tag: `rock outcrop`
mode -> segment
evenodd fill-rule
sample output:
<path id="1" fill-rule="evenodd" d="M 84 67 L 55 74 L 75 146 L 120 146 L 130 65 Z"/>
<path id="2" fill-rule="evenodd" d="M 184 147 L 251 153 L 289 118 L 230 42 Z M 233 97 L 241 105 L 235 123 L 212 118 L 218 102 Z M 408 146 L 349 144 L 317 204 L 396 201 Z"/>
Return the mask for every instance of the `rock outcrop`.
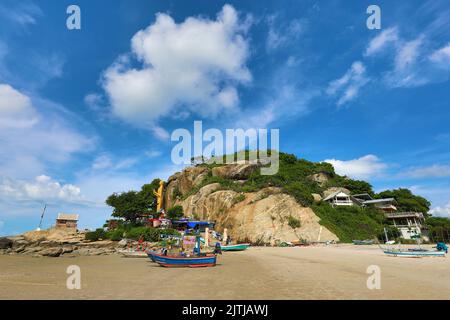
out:
<path id="1" fill-rule="evenodd" d="M 228 179 L 237 180 L 243 180 L 247 179 L 250 175 L 252 173 L 260 167 L 260 164 L 256 163 L 250 163 L 246 164 L 235 164 L 227 165 L 216 167 L 212 169 L 212 175 L 217 176 Z"/>
<path id="2" fill-rule="evenodd" d="M 320 172 L 318 173 L 313 174 L 309 176 L 308 175 L 308 179 L 317 183 L 319 186 L 324 187 L 329 180 L 331 179 L 331 175 L 328 173 L 324 172 Z"/>
<path id="3" fill-rule="evenodd" d="M 202 182 L 203 178 L 209 175 L 218 176 L 232 180 L 236 183 L 240 183 L 247 178 L 259 166 L 256 164 L 238 164 L 234 165 L 227 165 L 211 169 L 201 166 L 187 169 L 169 178 L 166 194 L 166 209 L 178 204 L 183 207 L 185 215 L 191 218 L 204 219 L 216 222 L 216 229 L 220 232 L 227 227 L 229 236 L 238 241 L 248 241 L 253 243 L 274 245 L 279 242 L 298 240 L 317 241 L 338 241 L 337 236 L 319 224 L 320 220 L 310 208 L 301 206 L 292 196 L 282 193 L 281 189 L 273 187 L 267 187 L 257 192 L 239 193 L 235 191 L 222 188 L 219 183 L 214 183 L 203 186 L 194 194 L 190 194 L 193 187 L 198 187 Z M 289 221 L 293 219 L 299 221 L 301 226 L 297 228 L 290 227 Z M 178 191 L 176 196 L 171 195 L 174 189 Z"/>
<path id="4" fill-rule="evenodd" d="M 208 168 L 200 166 L 194 167 L 189 167 L 181 172 L 177 172 L 168 179 L 165 190 L 164 197 L 164 206 L 168 208 L 172 207 L 179 197 L 189 192 L 193 188 L 199 185 L 202 181 L 210 172 Z"/>
<path id="5" fill-rule="evenodd" d="M 1 242 L 5 244 L 8 240 L 8 246 L 0 246 L 0 254 L 16 254 L 29 255 L 37 257 L 50 257 L 69 256 L 92 255 L 102 255 L 116 253 L 117 243 L 112 241 L 102 241 L 92 242 L 86 241 L 84 233 L 80 233 L 73 231 L 52 228 L 48 230 L 26 232 L 22 235 L 7 238 Z"/>

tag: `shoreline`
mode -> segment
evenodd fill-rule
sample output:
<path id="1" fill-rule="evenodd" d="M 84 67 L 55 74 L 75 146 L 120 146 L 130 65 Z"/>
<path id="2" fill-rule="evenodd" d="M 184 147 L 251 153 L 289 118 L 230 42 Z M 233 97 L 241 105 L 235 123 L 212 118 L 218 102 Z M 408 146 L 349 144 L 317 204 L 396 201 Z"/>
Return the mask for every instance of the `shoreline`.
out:
<path id="1" fill-rule="evenodd" d="M 450 282 L 443 281 L 450 271 L 450 261 L 446 258 L 405 258 L 385 256 L 377 246 L 341 245 L 324 246 L 273 248 L 269 247 L 251 247 L 246 251 L 225 253 L 218 257 L 218 266 L 211 268 L 179 268 L 173 269 L 163 268 L 153 263 L 148 259 L 127 259 L 117 255 L 66 257 L 57 258 L 21 256 L 0 256 L 0 299 L 161 299 L 165 300 L 178 299 L 197 299 L 201 300 L 218 299 L 277 299 L 415 299 L 450 299 Z M 81 272 L 81 290 L 69 290 L 66 286 L 68 275 L 65 271 L 69 265 L 79 265 Z M 369 290 L 366 285 L 368 277 L 367 268 L 371 265 L 379 266 L 381 273 L 381 289 Z"/>

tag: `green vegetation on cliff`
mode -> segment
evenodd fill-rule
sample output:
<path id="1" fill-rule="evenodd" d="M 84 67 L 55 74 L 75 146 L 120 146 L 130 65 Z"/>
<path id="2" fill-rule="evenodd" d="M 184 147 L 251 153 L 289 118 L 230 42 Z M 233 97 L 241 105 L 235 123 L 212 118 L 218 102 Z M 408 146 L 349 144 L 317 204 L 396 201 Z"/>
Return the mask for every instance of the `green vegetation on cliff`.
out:
<path id="1" fill-rule="evenodd" d="M 348 207 L 333 207 L 326 203 L 315 203 L 311 193 L 321 194 L 330 187 L 342 187 L 347 189 L 353 194 L 368 193 L 374 198 L 395 198 L 399 211 L 411 211 L 422 212 L 427 216 L 430 206 L 429 201 L 422 197 L 415 195 L 408 189 L 387 190 L 378 194 L 374 192 L 372 186 L 366 181 L 356 180 L 336 174 L 332 165 L 324 162 L 317 163 L 298 158 L 293 154 L 280 153 L 279 162 L 279 172 L 273 175 L 261 175 L 260 170 L 255 170 L 243 184 L 236 184 L 231 180 L 219 177 L 214 177 L 211 173 L 203 180 L 201 184 L 192 190 L 186 197 L 197 192 L 202 187 L 211 183 L 219 183 L 222 189 L 229 189 L 239 192 L 253 192 L 269 186 L 278 187 L 295 198 L 299 204 L 309 207 L 321 218 L 320 223 L 338 236 L 341 241 L 346 242 L 356 239 L 363 239 L 384 238 L 384 228 L 386 228 L 389 238 L 395 238 L 399 236 L 398 230 L 388 223 L 382 213 L 372 208 L 362 208 L 354 206 Z M 444 233 L 450 230 L 450 219 L 443 219 L 449 223 L 447 225 L 438 218 L 428 219 L 432 224 L 433 234 Z M 311 176 L 319 173 L 326 175 L 328 180 L 322 184 L 312 181 Z M 213 168 L 221 165 L 215 164 L 199 164 Z"/>
<path id="2" fill-rule="evenodd" d="M 400 236 L 398 230 L 388 223 L 383 214 L 372 208 L 362 208 L 354 206 L 338 207 L 334 208 L 328 204 L 323 202 L 315 203 L 312 194 L 321 194 L 330 187 L 340 187 L 348 189 L 352 194 L 368 193 L 374 198 L 395 198 L 397 207 L 401 211 L 412 211 L 421 212 L 426 215 L 431 238 L 435 240 L 443 237 L 448 239 L 450 234 L 450 219 L 430 217 L 428 215 L 430 204 L 425 198 L 415 195 L 408 189 L 387 190 L 376 194 L 368 182 L 352 179 L 336 174 L 332 165 L 324 162 L 317 163 L 298 158 L 293 154 L 279 153 L 279 171 L 273 175 L 261 175 L 260 170 L 254 170 L 246 180 L 238 183 L 234 180 L 212 175 L 212 169 L 201 183 L 195 186 L 188 192 L 182 195 L 177 189 L 173 192 L 182 199 L 197 193 L 202 187 L 212 183 L 221 184 L 219 189 L 232 190 L 238 192 L 255 192 L 267 187 L 278 187 L 285 193 L 292 195 L 300 205 L 311 208 L 321 218 L 320 223 L 338 236 L 341 241 L 346 242 L 356 239 L 363 239 L 384 238 L 384 228 L 386 228 L 390 239 Z M 112 195 L 107 199 L 106 203 L 114 208 L 113 216 L 123 218 L 133 226 L 139 214 L 154 213 L 154 197 L 153 192 L 159 185 L 159 180 L 155 180 L 150 184 L 144 185 L 139 192 L 131 191 Z M 111 239 L 117 239 L 121 237 L 120 233 L 128 232 L 123 227 L 116 231 L 104 235 L 99 231 L 91 237 L 104 236 Z M 176 219 L 183 214 L 181 208 L 175 207 L 170 209 L 168 213 Z M 145 234 L 145 238 L 156 239 L 154 231 L 143 230 L 136 230 L 136 234 Z M 223 165 L 214 163 L 198 163 L 195 165 L 206 166 L 211 169 Z M 327 178 L 319 183 L 313 177 L 318 174 Z M 241 196 L 234 201 L 241 201 L 245 198 Z M 292 221 L 293 226 L 297 225 Z"/>

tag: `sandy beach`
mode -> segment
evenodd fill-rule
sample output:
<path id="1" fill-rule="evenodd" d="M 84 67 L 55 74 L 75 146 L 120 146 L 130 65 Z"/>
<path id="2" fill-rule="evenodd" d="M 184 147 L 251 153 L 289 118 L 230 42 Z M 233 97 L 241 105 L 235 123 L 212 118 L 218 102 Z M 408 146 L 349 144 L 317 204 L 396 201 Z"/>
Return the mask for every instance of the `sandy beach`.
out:
<path id="1" fill-rule="evenodd" d="M 399 258 L 385 256 L 377 246 L 336 245 L 325 247 L 305 247 L 283 248 L 253 247 L 243 252 L 228 252 L 220 256 L 216 267 L 210 268 L 191 269 L 187 268 L 173 269 L 162 268 L 147 259 L 127 259 L 116 255 L 100 256 L 45 258 L 37 258 L 26 256 L 0 256 L 0 299 L 7 299 L 450 299 L 450 281 L 447 281 L 450 271 L 450 260 L 446 258 Z M 66 268 L 70 265 L 78 265 L 81 269 L 81 290 L 66 289 Z M 381 289 L 368 290 L 366 283 L 369 276 L 366 272 L 369 265 L 378 265 L 381 270 Z"/>

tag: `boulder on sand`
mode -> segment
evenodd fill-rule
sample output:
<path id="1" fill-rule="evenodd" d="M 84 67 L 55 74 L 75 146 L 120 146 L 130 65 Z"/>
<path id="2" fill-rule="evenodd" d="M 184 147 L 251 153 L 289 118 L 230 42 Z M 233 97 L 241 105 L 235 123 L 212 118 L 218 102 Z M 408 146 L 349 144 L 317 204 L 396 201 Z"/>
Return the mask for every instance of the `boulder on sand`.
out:
<path id="1" fill-rule="evenodd" d="M 119 241 L 117 245 L 119 247 L 126 247 L 128 243 L 128 240 L 127 239 L 123 239 Z"/>
<path id="2" fill-rule="evenodd" d="M 43 256 L 54 257 L 58 257 L 63 253 L 63 249 L 60 247 L 56 247 L 58 248 L 50 248 L 40 251 L 39 254 Z"/>

